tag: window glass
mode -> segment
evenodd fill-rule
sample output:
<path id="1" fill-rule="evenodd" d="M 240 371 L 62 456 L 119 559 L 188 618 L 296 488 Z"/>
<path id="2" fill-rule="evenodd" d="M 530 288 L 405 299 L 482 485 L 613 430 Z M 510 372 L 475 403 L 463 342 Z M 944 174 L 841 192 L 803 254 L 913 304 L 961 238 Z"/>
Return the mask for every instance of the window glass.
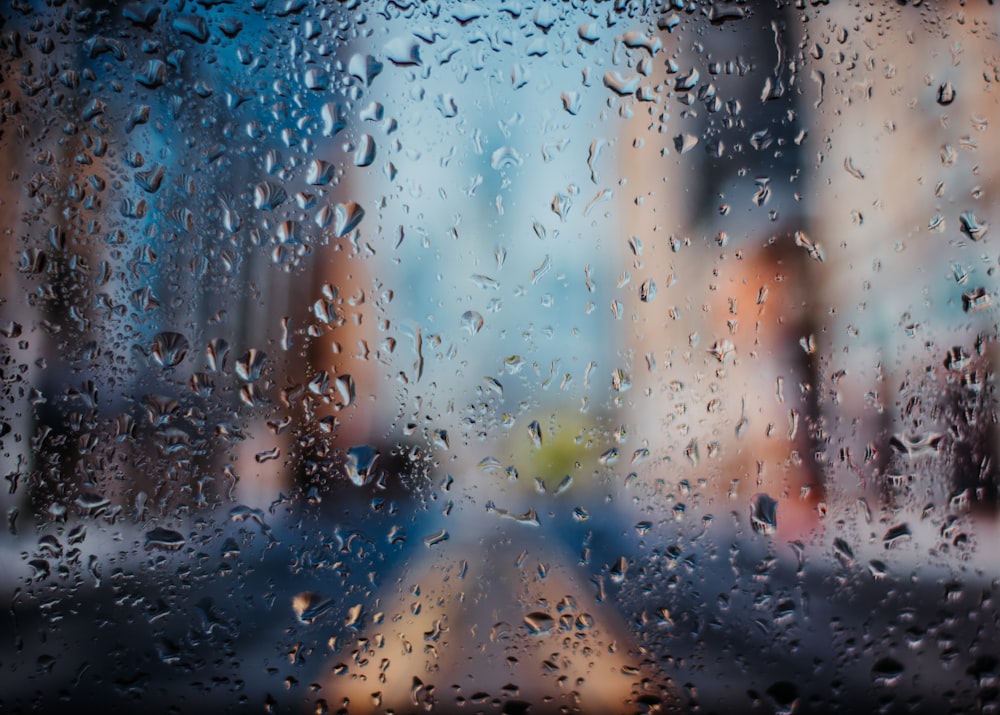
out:
<path id="1" fill-rule="evenodd" d="M 110 711 L 397 712 L 995 712 L 1000 706 L 996 343 L 998 98 L 997 10 L 990 1 L 667 0 L 459 2 L 285 0 L 130 2 L 52 0 L 0 8 L 0 504 L 5 518 L 0 546 L 0 711 L 55 712 L 99 702 Z"/>

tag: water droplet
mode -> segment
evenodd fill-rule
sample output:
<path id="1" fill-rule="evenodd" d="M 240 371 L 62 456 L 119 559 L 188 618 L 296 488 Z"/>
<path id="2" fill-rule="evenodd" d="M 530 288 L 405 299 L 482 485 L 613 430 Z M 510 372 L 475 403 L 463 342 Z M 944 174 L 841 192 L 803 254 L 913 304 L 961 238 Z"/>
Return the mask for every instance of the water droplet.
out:
<path id="1" fill-rule="evenodd" d="M 93 514 L 109 506 L 111 502 L 107 497 L 101 495 L 88 492 L 84 492 L 79 495 L 76 500 L 76 504 L 85 512 Z"/>
<path id="2" fill-rule="evenodd" d="M 32 578 L 36 580 L 43 580 L 49 576 L 51 569 L 48 561 L 44 559 L 33 559 L 27 562 L 32 569 Z"/>
<path id="3" fill-rule="evenodd" d="M 128 4 L 124 8 L 122 14 L 124 18 L 145 29 L 149 30 L 154 26 L 160 15 L 161 9 L 155 2 L 136 2 Z"/>
<path id="4" fill-rule="evenodd" d="M 461 317 L 461 327 L 470 335 L 476 335 L 482 328 L 484 324 L 484 319 L 482 315 L 475 311 L 465 311 Z"/>
<path id="5" fill-rule="evenodd" d="M 189 348 L 189 343 L 186 337 L 179 333 L 167 331 L 158 334 L 154 337 L 151 354 L 155 362 L 163 367 L 173 367 L 183 362 Z"/>
<path id="6" fill-rule="evenodd" d="M 984 287 L 980 287 L 963 293 L 962 298 L 964 311 L 968 313 L 979 312 L 991 306 L 991 297 Z"/>
<path id="7" fill-rule="evenodd" d="M 309 163 L 306 175 L 306 180 L 310 185 L 317 186 L 323 186 L 328 184 L 332 179 L 335 173 L 335 166 L 321 159 L 314 159 Z"/>
<path id="8" fill-rule="evenodd" d="M 372 56 L 356 53 L 350 59 L 348 65 L 348 72 L 367 86 L 370 86 L 372 82 L 383 70 L 383 65 Z"/>
<path id="9" fill-rule="evenodd" d="M 888 529 L 883 537 L 883 544 L 885 548 L 892 548 L 910 539 L 912 535 L 909 525 L 906 523 L 900 523 Z"/>
<path id="10" fill-rule="evenodd" d="M 969 367 L 971 360 L 970 355 L 960 346 L 955 346 L 949 350 L 944 361 L 944 366 L 950 371 L 960 372 Z"/>
<path id="11" fill-rule="evenodd" d="M 511 81 L 512 87 L 516 90 L 526 85 L 530 78 L 530 72 L 523 64 L 515 64 L 511 72 Z"/>
<path id="12" fill-rule="evenodd" d="M 373 163 L 375 157 L 376 149 L 374 140 L 370 134 L 363 134 L 360 139 L 354 155 L 354 165 L 360 167 L 366 167 Z"/>
<path id="13" fill-rule="evenodd" d="M 834 555 L 842 565 L 846 567 L 854 565 L 855 561 L 855 557 L 853 551 L 844 539 L 837 537 L 833 543 Z"/>
<path id="14" fill-rule="evenodd" d="M 519 166 L 523 164 L 523 160 L 519 153 L 512 147 L 505 146 L 497 149 L 491 154 L 490 166 L 496 171 L 500 171 Z"/>
<path id="15" fill-rule="evenodd" d="M 148 61 L 141 71 L 136 73 L 134 77 L 139 84 L 150 89 L 154 89 L 160 87 L 166 82 L 167 74 L 167 65 L 161 60 L 157 59 L 153 59 Z"/>
<path id="16" fill-rule="evenodd" d="M 586 206 L 583 213 L 585 217 L 590 215 L 594 208 L 600 204 L 604 203 L 613 199 L 613 192 L 607 189 L 603 189 L 597 193 L 594 197 Z"/>
<path id="17" fill-rule="evenodd" d="M 175 17 L 172 23 L 173 28 L 181 34 L 189 37 L 200 43 L 204 43 L 208 40 L 209 34 L 207 23 L 203 17 L 195 15 L 181 15 Z"/>
<path id="18" fill-rule="evenodd" d="M 905 671 L 904 665 L 894 658 L 886 656 L 880 659 L 872 666 L 872 673 L 876 684 L 887 686 L 894 685 Z"/>
<path id="19" fill-rule="evenodd" d="M 904 434 L 895 434 L 890 439 L 890 446 L 897 452 L 902 453 L 911 459 L 926 455 L 933 455 L 939 453 L 943 442 L 943 435 L 936 433 L 929 433 L 915 437 Z"/>
<path id="20" fill-rule="evenodd" d="M 746 10 L 738 5 L 731 3 L 712 3 L 709 12 L 709 21 L 714 25 L 720 25 L 730 21 L 742 20 L 746 15 Z"/>
<path id="21" fill-rule="evenodd" d="M 252 382 L 259 379 L 262 371 L 267 359 L 267 355 L 261 351 L 251 348 L 236 362 L 235 371 L 238 377 L 245 381 Z"/>
<path id="22" fill-rule="evenodd" d="M 374 447 L 368 445 L 354 446 L 348 450 L 345 470 L 348 477 L 355 486 L 364 486 L 373 476 L 372 471 L 380 455 L 379 451 Z"/>
<path id="23" fill-rule="evenodd" d="M 222 217 L 223 227 L 231 233 L 237 232 L 240 228 L 242 224 L 242 218 L 231 204 L 220 196 L 219 203 L 222 213 Z"/>
<path id="24" fill-rule="evenodd" d="M 638 31 L 632 30 L 625 33 L 622 38 L 622 42 L 626 47 L 634 49 L 639 48 L 647 50 L 651 56 L 655 56 L 662 48 L 662 40 L 656 34 L 650 35 Z"/>
<path id="25" fill-rule="evenodd" d="M 292 598 L 292 607 L 300 622 L 307 625 L 311 625 L 333 609 L 338 603 L 337 599 L 324 597 L 320 594 L 313 592 L 301 592 Z"/>
<path id="26" fill-rule="evenodd" d="M 327 87 L 327 76 L 324 72 L 317 68 L 311 68 L 306 70 L 303 76 L 303 84 L 307 89 L 315 91 L 325 90 Z"/>
<path id="27" fill-rule="evenodd" d="M 682 155 L 687 153 L 693 149 L 698 144 L 699 140 L 698 136 L 690 133 L 683 133 L 675 136 L 673 142 L 676 151 Z"/>
<path id="28" fill-rule="evenodd" d="M 258 464 L 262 464 L 279 459 L 281 455 L 281 450 L 275 447 L 270 449 L 259 452 L 255 455 L 255 460 Z"/>
<path id="29" fill-rule="evenodd" d="M 968 511 L 971 505 L 971 495 L 969 489 L 961 489 L 950 497 L 949 502 L 949 509 L 956 511 Z"/>
<path id="30" fill-rule="evenodd" d="M 778 502 L 765 493 L 759 493 L 752 498 L 750 509 L 751 526 L 755 532 L 768 536 L 772 536 L 776 533 L 777 525 L 777 512 Z"/>
<path id="31" fill-rule="evenodd" d="M 219 338 L 211 340 L 206 349 L 206 356 L 209 369 L 215 372 L 221 372 L 224 368 L 229 352 L 229 343 L 224 339 Z"/>
<path id="32" fill-rule="evenodd" d="M 734 344 L 726 338 L 720 341 L 716 341 L 713 345 L 707 352 L 715 358 L 718 362 L 722 363 L 734 352 L 735 348 Z"/>
<path id="33" fill-rule="evenodd" d="M 478 3 L 470 2 L 461 2 L 454 6 L 451 12 L 454 19 L 461 25 L 466 25 L 479 18 L 484 16 L 484 12 L 482 8 Z"/>
<path id="34" fill-rule="evenodd" d="M 424 544 L 428 547 L 434 546 L 448 540 L 450 536 L 446 530 L 442 529 L 437 532 L 431 534 L 424 538 Z"/>
<path id="35" fill-rule="evenodd" d="M 181 533 L 173 530 L 157 527 L 146 533 L 145 540 L 145 549 L 150 550 L 155 549 L 175 551 L 185 546 L 186 540 Z"/>
<path id="36" fill-rule="evenodd" d="M 435 100 L 435 106 L 444 118 L 453 118 L 457 116 L 459 110 L 456 99 L 452 94 L 444 93 L 437 96 Z"/>
<path id="37" fill-rule="evenodd" d="M 154 164 L 145 171 L 137 172 L 134 177 L 136 184 L 142 189 L 148 193 L 156 193 L 161 187 L 165 174 L 165 169 L 163 165 L 159 164 Z"/>
<path id="38" fill-rule="evenodd" d="M 335 379 L 334 384 L 335 389 L 341 401 L 343 407 L 347 407 L 353 404 L 356 398 L 356 387 L 354 379 L 351 375 L 340 375 Z"/>
<path id="39" fill-rule="evenodd" d="M 343 108 L 338 102 L 330 102 L 323 105 L 321 112 L 321 117 L 323 124 L 323 137 L 333 137 L 346 127 Z"/>
<path id="40" fill-rule="evenodd" d="M 869 571 L 874 579 L 877 581 L 883 579 L 888 573 L 888 567 L 882 560 L 874 559 L 869 562 Z"/>
<path id="41" fill-rule="evenodd" d="M 540 448 L 542 444 L 542 437 L 541 428 L 537 420 L 533 420 L 528 426 L 527 430 L 530 441 L 535 448 Z"/>
<path id="42" fill-rule="evenodd" d="M 420 52 L 420 46 L 416 37 L 412 36 L 402 36 L 390 39 L 385 45 L 385 56 L 389 61 L 398 66 L 419 66 L 421 63 Z"/>
<path id="43" fill-rule="evenodd" d="M 813 243 L 809 237 L 802 231 L 796 231 L 794 234 L 795 245 L 806 249 L 810 257 L 818 262 L 822 263 L 824 259 L 824 255 L 822 249 L 819 244 Z"/>
<path id="44" fill-rule="evenodd" d="M 556 621 L 549 615 L 543 612 L 535 611 L 526 615 L 523 620 L 531 635 L 543 635 L 552 631 Z"/>
<path id="45" fill-rule="evenodd" d="M 641 285 L 639 290 L 640 300 L 645 303 L 650 303 L 656 298 L 656 283 L 651 279 L 646 279 Z"/>
<path id="46" fill-rule="evenodd" d="M 337 238 L 343 238 L 357 227 L 365 216 L 365 211 L 361 206 L 351 200 L 344 203 L 340 203 L 335 206 L 334 213 L 334 233 Z"/>
<path id="47" fill-rule="evenodd" d="M 955 100 L 956 92 L 951 82 L 947 81 L 938 86 L 936 98 L 938 104 L 945 106 L 949 105 Z"/>
<path id="48" fill-rule="evenodd" d="M 619 452 L 618 448 L 610 448 L 603 453 L 598 457 L 598 461 L 603 465 L 612 465 L 618 462 Z"/>
<path id="49" fill-rule="evenodd" d="M 568 114 L 575 116 L 579 113 L 582 107 L 582 100 L 579 92 L 571 91 L 569 92 L 563 92 L 560 97 L 564 109 Z"/>
<path id="50" fill-rule="evenodd" d="M 786 681 L 780 681 L 774 683 L 767 688 L 766 694 L 773 699 L 777 707 L 775 711 L 776 715 L 791 715 L 797 710 L 798 696 L 798 688 L 794 683 Z"/>
<path id="51" fill-rule="evenodd" d="M 959 216 L 962 231 L 974 241 L 982 240 L 988 232 L 989 224 L 981 223 L 972 211 L 966 211 Z"/>
<path id="52" fill-rule="evenodd" d="M 259 210 L 273 210 L 283 203 L 287 198 L 287 194 L 281 185 L 265 181 L 256 185 L 254 189 L 254 207 Z"/>
<path id="53" fill-rule="evenodd" d="M 854 165 L 853 157 L 849 156 L 845 158 L 844 165 L 845 170 L 853 177 L 859 180 L 864 180 L 865 174 Z"/>
<path id="54" fill-rule="evenodd" d="M 635 94 L 641 80 L 641 76 L 637 74 L 624 79 L 617 71 L 608 71 L 603 78 L 604 86 L 621 96 L 626 96 Z"/>
<path id="55" fill-rule="evenodd" d="M 681 92 L 690 91 L 696 87 L 700 79 L 700 72 L 696 69 L 692 68 L 689 73 L 678 75 L 675 80 L 675 89 Z"/>
<path id="56" fill-rule="evenodd" d="M 530 283 L 534 285 L 549 271 L 551 264 L 550 256 L 547 253 L 540 264 L 532 272 L 530 278 Z"/>
<path id="57" fill-rule="evenodd" d="M 600 39 L 600 28 L 598 24 L 593 22 L 586 22 L 588 23 L 581 24 L 578 29 L 578 35 L 581 40 L 590 43 L 594 43 Z"/>
<path id="58" fill-rule="evenodd" d="M 482 274 L 474 274 L 469 278 L 480 288 L 486 290 L 499 290 L 500 284 L 496 279 Z"/>

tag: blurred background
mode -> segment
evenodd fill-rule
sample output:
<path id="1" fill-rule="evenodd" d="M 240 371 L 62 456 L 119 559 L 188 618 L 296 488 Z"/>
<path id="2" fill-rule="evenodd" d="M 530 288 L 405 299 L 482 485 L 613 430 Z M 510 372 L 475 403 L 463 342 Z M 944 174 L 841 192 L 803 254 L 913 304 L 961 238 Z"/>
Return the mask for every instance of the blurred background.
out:
<path id="1" fill-rule="evenodd" d="M 0 546 L 0 710 L 44 713 L 95 703 L 120 712 L 240 711 L 291 712 L 996 712 L 1000 705 L 997 431 L 996 183 L 999 59 L 996 8 L 984 1 L 454 2 L 288 0 L 129 2 L 50 1 L 0 9 L 0 376 L 0 503 L 6 520 Z"/>

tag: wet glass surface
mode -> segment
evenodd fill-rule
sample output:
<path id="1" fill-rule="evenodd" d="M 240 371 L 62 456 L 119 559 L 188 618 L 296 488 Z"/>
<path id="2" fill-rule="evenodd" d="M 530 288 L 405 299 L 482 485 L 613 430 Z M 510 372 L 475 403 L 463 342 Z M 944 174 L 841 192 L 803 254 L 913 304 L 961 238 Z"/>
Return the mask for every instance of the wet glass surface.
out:
<path id="1" fill-rule="evenodd" d="M 0 461 L 4 530 L 0 545 L 0 711 L 22 713 L 101 707 L 113 712 L 584 713 L 998 712 L 1000 705 L 997 425 L 997 217 L 998 12 L 990 2 L 683 2 L 459 2 L 282 0 L 110 2 L 14 2 L 0 10 Z"/>

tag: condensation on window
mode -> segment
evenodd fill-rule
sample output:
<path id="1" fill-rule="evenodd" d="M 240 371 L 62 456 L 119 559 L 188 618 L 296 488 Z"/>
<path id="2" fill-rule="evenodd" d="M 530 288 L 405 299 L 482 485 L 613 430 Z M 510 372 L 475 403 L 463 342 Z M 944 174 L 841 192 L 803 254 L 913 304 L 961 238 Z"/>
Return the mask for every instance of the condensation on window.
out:
<path id="1" fill-rule="evenodd" d="M 998 12 L 987 0 L 494 2 L 319 0 L 13 1 L 0 12 L 0 505 L 4 517 L 0 553 L 0 710 L 19 714 L 99 707 L 116 712 L 487 713 L 760 712 L 997 712 L 1000 708 L 997 426 L 997 214 Z"/>

